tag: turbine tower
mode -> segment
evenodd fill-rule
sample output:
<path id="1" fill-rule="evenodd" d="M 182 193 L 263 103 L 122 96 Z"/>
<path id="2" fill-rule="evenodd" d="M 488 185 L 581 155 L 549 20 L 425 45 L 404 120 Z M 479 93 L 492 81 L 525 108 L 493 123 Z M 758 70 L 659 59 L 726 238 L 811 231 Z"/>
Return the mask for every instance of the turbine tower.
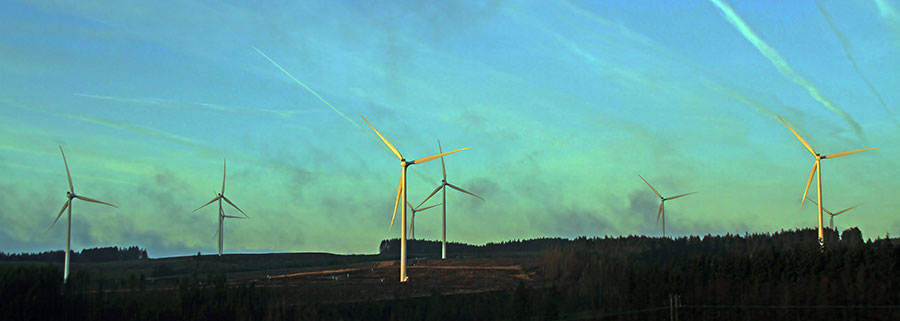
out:
<path id="1" fill-rule="evenodd" d="M 223 252 L 223 222 L 225 218 L 240 218 L 240 217 L 224 215 L 224 211 L 222 202 L 223 200 L 243 214 L 245 218 L 249 218 L 246 214 L 225 196 L 225 190 L 226 166 L 226 162 L 223 158 L 223 176 L 222 191 L 215 196 L 212 200 L 193 211 L 194 212 L 218 200 L 219 209 L 218 224 L 217 236 L 218 234 L 218 256 L 221 256 Z"/>
<path id="2" fill-rule="evenodd" d="M 822 210 L 830 215 L 830 219 L 829 228 L 833 230 L 834 230 L 834 225 L 833 223 L 834 217 L 857 207 L 863 205 L 863 202 L 843 210 L 833 213 L 822 206 Z M 817 204 L 814 200 L 807 198 L 809 200 L 815 204 Z"/>
<path id="3" fill-rule="evenodd" d="M 401 225 L 403 225 L 401 231 L 400 278 L 400 282 L 405 282 L 409 279 L 406 274 L 406 221 L 406 206 L 401 205 L 407 203 L 406 174 L 408 166 L 424 163 L 435 159 L 444 156 L 471 148 L 467 147 L 449 152 L 430 156 L 410 161 L 407 161 L 395 147 L 383 136 L 362 116 L 360 116 L 375 132 L 384 143 L 388 146 L 395 156 L 399 159 L 402 170 L 395 200 L 391 223 L 389 230 L 392 229 L 393 222 L 395 217 L 398 204 L 401 208 Z M 400 203 L 401 193 L 402 195 L 402 203 Z"/>
<path id="4" fill-rule="evenodd" d="M 407 206 L 408 206 L 412 213 L 410 228 L 410 232 L 412 240 L 413 239 L 415 239 L 415 233 L 414 235 L 415 229 L 415 225 L 414 221 L 416 213 L 419 212 L 424 211 L 442 204 L 437 204 L 423 208 L 421 208 L 421 204 L 420 203 L 419 207 L 414 208 L 411 204 L 407 202 Z"/>
<path id="5" fill-rule="evenodd" d="M 448 186 L 461 192 L 471 195 L 484 201 L 484 199 L 479 196 L 447 182 L 447 178 L 444 160 L 441 156 L 443 179 L 440 185 L 423 201 L 418 205 L 420 206 L 424 203 L 440 190 L 441 190 L 443 195 L 442 218 L 442 260 L 446 258 L 446 187 Z M 439 152 L 443 153 L 440 142 L 438 139 Z"/>
<path id="6" fill-rule="evenodd" d="M 653 191 L 661 200 L 661 204 L 658 212 L 657 223 L 658 227 L 661 219 L 662 219 L 662 237 L 665 237 L 665 224 L 664 209 L 664 205 L 665 201 L 670 200 L 676 199 L 681 197 L 696 193 L 697 192 L 692 192 L 678 195 L 671 197 L 666 198 L 660 195 L 660 193 L 648 182 L 641 176 L 639 176 Z"/>
<path id="7" fill-rule="evenodd" d="M 818 240 L 820 247 L 824 248 L 823 215 L 822 187 L 821 178 L 821 160 L 824 159 L 835 158 L 873 149 L 877 149 L 880 147 L 869 148 L 846 152 L 829 155 L 823 155 L 816 153 L 812 147 L 797 133 L 788 125 L 784 119 L 779 116 L 778 117 L 784 124 L 800 141 L 809 152 L 813 155 L 815 159 L 801 202 L 800 209 L 802 209 L 803 204 L 807 197 L 807 194 L 811 183 L 814 176 L 817 177 L 818 219 Z"/>
<path id="8" fill-rule="evenodd" d="M 49 228 L 43 233 L 46 234 L 55 225 L 65 210 L 68 208 L 66 238 L 66 249 L 64 261 L 64 274 L 63 276 L 64 284 L 67 280 L 70 269 L 70 251 L 71 229 L 71 222 L 73 199 L 79 199 L 85 201 L 107 205 L 118 208 L 115 205 L 87 197 L 75 194 L 71 176 L 67 163 L 63 149 L 59 146 L 66 170 L 70 190 L 66 192 L 67 199 L 58 215 Z"/>

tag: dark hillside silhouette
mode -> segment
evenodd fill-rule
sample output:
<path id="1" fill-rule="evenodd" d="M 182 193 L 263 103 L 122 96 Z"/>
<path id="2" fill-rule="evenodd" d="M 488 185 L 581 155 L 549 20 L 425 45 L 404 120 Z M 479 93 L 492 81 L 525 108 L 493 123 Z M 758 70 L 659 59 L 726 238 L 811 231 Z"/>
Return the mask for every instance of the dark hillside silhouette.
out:
<path id="1" fill-rule="evenodd" d="M 163 281 L 153 281 L 143 275 L 114 276 L 112 264 L 99 264 L 97 270 L 80 270 L 74 273 L 67 284 L 62 284 L 59 265 L 0 265 L 0 320 L 110 319 L 121 320 L 356 320 L 553 320 L 557 319 L 612 320 L 670 320 L 674 315 L 683 320 L 900 320 L 900 248 L 888 237 L 865 241 L 856 227 L 841 232 L 827 230 L 825 251 L 820 251 L 815 228 L 772 233 L 671 238 L 637 236 L 564 239 L 552 238 L 494 243 L 477 246 L 455 243 L 450 247 L 457 255 L 486 257 L 489 262 L 516 260 L 530 276 L 503 287 L 485 282 L 483 291 L 457 293 L 442 288 L 446 283 L 430 283 L 425 296 L 416 291 L 417 279 L 403 285 L 393 279 L 350 282 L 337 279 L 288 279 L 280 283 L 259 279 L 230 279 L 238 274 L 211 273 L 201 268 Z M 135 263 L 146 264 L 184 260 L 253 267 L 253 260 L 291 260 L 290 253 L 217 257 L 152 259 Z M 335 265 L 396 257 L 396 240 L 384 240 L 381 254 L 346 258 L 330 254 L 301 255 L 293 260 Z M 411 252 L 437 258 L 440 252 L 439 242 L 411 241 Z M 474 269 L 442 282 L 460 282 L 462 277 L 484 273 Z"/>

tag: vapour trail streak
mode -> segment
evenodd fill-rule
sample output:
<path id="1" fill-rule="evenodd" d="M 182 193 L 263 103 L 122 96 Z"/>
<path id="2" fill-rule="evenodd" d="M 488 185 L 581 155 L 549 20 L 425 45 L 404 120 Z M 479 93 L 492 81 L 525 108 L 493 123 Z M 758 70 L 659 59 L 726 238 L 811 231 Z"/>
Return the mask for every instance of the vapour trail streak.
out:
<path id="1" fill-rule="evenodd" d="M 42 113 L 49 115 L 58 116 L 102 126 L 114 129 L 133 132 L 189 147 L 202 151 L 210 152 L 211 150 L 198 141 L 188 138 L 147 127 L 119 122 L 93 117 L 79 115 L 62 111 L 54 111 L 37 107 L 29 106 L 12 101 L 4 99 L 0 101 L 12 107 Z"/>
<path id="2" fill-rule="evenodd" d="M 737 14 L 733 9 L 721 0 L 709 0 L 720 10 L 728 22 L 732 25 L 752 44 L 774 65 L 782 75 L 799 85 L 807 89 L 811 97 L 822 104 L 827 108 L 838 114 L 850 124 L 860 139 L 864 139 L 862 128 L 852 117 L 833 103 L 826 99 L 815 86 L 793 70 L 787 62 L 779 53 L 760 38 Z"/>
<path id="3" fill-rule="evenodd" d="M 832 30 L 838 38 L 845 53 L 845 54 L 859 77 L 866 84 L 870 91 L 874 94 L 885 111 L 889 116 L 891 112 L 884 101 L 882 97 L 871 82 L 867 79 L 861 71 L 850 49 L 851 45 L 849 41 L 837 27 L 834 23 L 830 15 L 818 0 L 814 1 L 820 12 Z M 899 123 L 891 117 L 895 124 L 900 128 L 900 123 Z"/>
<path id="4" fill-rule="evenodd" d="M 880 14 L 885 21 L 894 31 L 900 37 L 900 15 L 897 11 L 891 4 L 884 0 L 875 0 L 875 2 Z"/>
<path id="5" fill-rule="evenodd" d="M 261 108 L 253 108 L 198 102 L 185 102 L 162 98 L 146 97 L 127 97 L 117 96 L 99 95 L 80 93 L 74 93 L 75 96 L 83 97 L 93 99 L 111 101 L 120 103 L 139 104 L 149 105 L 158 107 L 175 109 L 190 108 L 209 112 L 226 113 L 249 113 L 249 112 L 278 117 L 284 119 L 292 117 L 292 114 L 313 112 L 314 111 L 294 110 L 285 111 Z"/>
<path id="6" fill-rule="evenodd" d="M 283 68 L 259 49 L 254 46 L 253 45 L 253 49 L 257 51 L 261 55 L 295 82 L 301 86 L 330 108 L 359 129 L 364 130 L 361 126 L 341 112 L 328 102 L 312 89 L 300 81 Z"/>
<path id="7" fill-rule="evenodd" d="M 758 112 L 774 120 L 777 120 L 777 114 L 765 105 L 754 100 L 735 91 L 722 87 L 711 82 L 707 80 L 703 80 L 704 84 L 708 87 L 712 89 L 723 93 L 733 97 L 737 99 L 743 103 L 754 108 Z"/>

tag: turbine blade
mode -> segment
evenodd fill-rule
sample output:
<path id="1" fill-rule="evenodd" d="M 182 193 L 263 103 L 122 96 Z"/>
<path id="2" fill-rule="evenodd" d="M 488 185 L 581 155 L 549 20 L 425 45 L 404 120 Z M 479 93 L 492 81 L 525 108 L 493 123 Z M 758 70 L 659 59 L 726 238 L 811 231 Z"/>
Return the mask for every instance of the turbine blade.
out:
<path id="1" fill-rule="evenodd" d="M 869 148 L 858 150 L 848 152 L 844 152 L 831 155 L 824 156 L 823 158 L 835 158 L 852 154 L 856 153 L 875 149 L 879 149 L 881 147 L 876 147 L 872 148 Z"/>
<path id="2" fill-rule="evenodd" d="M 443 179 L 445 182 L 447 178 L 446 176 L 446 172 L 445 165 L 443 157 L 441 157 L 442 170 L 443 174 Z M 439 153 L 443 153 L 442 150 L 441 145 L 439 139 L 438 141 L 439 149 Z"/>
<path id="3" fill-rule="evenodd" d="M 662 214 L 664 203 L 664 201 L 662 201 L 660 207 L 658 211 L 657 223 L 657 227 L 659 226 L 659 222 Z"/>
<path id="4" fill-rule="evenodd" d="M 416 211 L 416 208 L 412 206 L 412 204 L 407 201 L 406 203 L 409 208 L 410 209 L 414 211 Z"/>
<path id="5" fill-rule="evenodd" d="M 663 220 L 663 237 L 667 236 L 666 235 L 666 210 L 667 209 L 663 208 L 662 216 Z"/>
<path id="6" fill-rule="evenodd" d="M 68 182 L 70 187 L 70 192 L 74 193 L 74 189 L 71 176 L 70 173 L 67 163 L 65 155 L 63 150 L 60 145 L 59 147 L 64 161 L 65 168 L 67 173 Z"/>
<path id="7" fill-rule="evenodd" d="M 404 170 L 401 174 L 400 182 L 398 184 L 397 194 L 395 200 L 395 204 L 393 208 L 393 212 L 389 229 L 390 232 L 392 230 L 392 226 L 394 222 L 396 216 L 397 208 L 398 207 L 401 194 L 404 180 L 405 176 L 405 172 Z"/>
<path id="8" fill-rule="evenodd" d="M 833 214 L 833 216 L 839 215 L 850 210 L 859 206 L 863 205 L 863 203 L 859 203 L 859 204 L 853 206 L 849 208 L 845 209 Z"/>
<path id="9" fill-rule="evenodd" d="M 414 235 L 414 228 L 415 224 L 414 225 L 415 213 L 417 212 L 413 211 L 411 215 L 411 220 L 409 228 L 407 232 L 410 234 Z M 414 240 L 414 236 L 412 237 Z"/>
<path id="10" fill-rule="evenodd" d="M 360 116 L 373 130 L 398 158 L 402 160 L 403 158 L 402 156 L 396 148 L 383 136 L 361 115 Z"/>
<path id="11" fill-rule="evenodd" d="M 472 148 L 470 147 L 460 149 L 456 150 L 450 152 L 442 153 L 435 155 L 429 156 L 424 158 L 416 159 L 409 163 L 411 164 L 419 164 L 427 162 L 437 158 L 441 157 L 461 151 L 466 150 Z"/>
<path id="12" fill-rule="evenodd" d="M 445 183 L 443 183 L 440 185 L 427 197 L 416 207 L 419 207 L 421 206 L 434 195 L 442 188 L 445 186 Z"/>
<path id="13" fill-rule="evenodd" d="M 247 219 L 244 217 L 240 216 L 224 215 L 223 216 L 223 217 L 228 218 L 243 219 Z"/>
<path id="14" fill-rule="evenodd" d="M 449 183 L 446 183 L 447 185 L 448 186 L 459 191 L 463 192 L 478 198 L 484 201 L 484 199 L 477 195 L 467 191 L 461 188 Z"/>
<path id="15" fill-rule="evenodd" d="M 63 213 L 70 204 L 71 200 L 72 199 L 68 199 L 64 204 L 58 215 L 54 221 L 51 225 L 44 233 L 44 234 L 48 233 L 51 228 L 55 225 Z"/>
<path id="16" fill-rule="evenodd" d="M 218 200 L 219 198 L 219 196 L 217 196 L 212 199 L 212 200 L 198 208 L 192 211 L 193 212 L 195 212 L 200 209 Z"/>
<path id="17" fill-rule="evenodd" d="M 665 200 L 671 200 L 685 196 L 696 193 L 698 192 L 689 192 L 691 193 L 687 193 L 671 197 L 670 197 Z"/>
<path id="18" fill-rule="evenodd" d="M 653 191 L 660 199 L 664 199 L 656 189 L 640 175 L 639 176 Z"/>
<path id="19" fill-rule="evenodd" d="M 835 214 L 823 207 L 822 210 L 830 215 L 837 215 Z M 818 203 L 814 200 L 809 197 L 806 197 L 806 199 L 811 201 L 813 204 L 818 205 Z"/>
<path id="20" fill-rule="evenodd" d="M 778 115 L 777 117 L 783 122 L 785 126 L 787 126 L 790 131 L 795 135 L 808 150 L 812 155 L 817 157 L 818 156 L 810 145 L 797 133 L 787 124 L 785 120 Z"/>
<path id="21" fill-rule="evenodd" d="M 223 157 L 223 175 L 222 192 L 221 192 L 224 196 L 225 192 L 225 185 L 226 171 L 226 167 L 227 167 L 225 159 Z"/>
<path id="22" fill-rule="evenodd" d="M 810 186 L 816 170 L 818 165 L 818 161 L 817 160 L 812 168 L 806 188 L 803 196 L 801 200 L 800 210 L 801 208 L 802 210 L 803 204 L 807 196 L 808 192 Z"/>
<path id="23" fill-rule="evenodd" d="M 442 204 L 443 203 L 438 203 L 440 204 L 436 204 L 431 206 L 416 210 L 418 212 L 420 212 L 428 209 L 433 208 Z"/>
<path id="24" fill-rule="evenodd" d="M 246 217 L 249 218 L 249 216 L 248 216 L 239 208 L 226 197 L 223 194 L 222 199 L 223 199 L 229 204 L 235 208 L 240 212 Z"/>
<path id="25" fill-rule="evenodd" d="M 94 199 L 78 195 L 80 196 L 74 196 L 77 198 L 86 201 L 91 202 L 108 205 L 113 207 L 118 208 L 118 207 L 112 204 Z"/>

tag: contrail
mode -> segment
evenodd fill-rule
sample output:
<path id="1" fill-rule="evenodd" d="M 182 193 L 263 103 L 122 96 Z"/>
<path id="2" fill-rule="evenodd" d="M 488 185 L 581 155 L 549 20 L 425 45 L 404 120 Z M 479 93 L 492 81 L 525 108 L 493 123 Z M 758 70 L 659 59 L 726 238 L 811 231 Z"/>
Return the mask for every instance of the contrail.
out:
<path id="1" fill-rule="evenodd" d="M 838 38 L 844 50 L 845 54 L 859 77 L 866 84 L 870 91 L 874 94 L 885 111 L 890 116 L 891 112 L 884 101 L 882 97 L 871 82 L 864 75 L 861 71 L 850 49 L 851 45 L 849 41 L 833 22 L 833 21 L 830 15 L 818 0 L 814 1 L 823 17 Z M 891 117 L 894 123 L 900 128 L 900 124 L 896 120 Z"/>
<path id="2" fill-rule="evenodd" d="M 709 88 L 724 93 L 737 99 L 743 103 L 754 108 L 758 112 L 774 120 L 777 120 L 777 116 L 778 114 L 763 104 L 733 90 L 728 89 L 717 85 L 707 80 L 703 80 L 704 84 Z"/>
<path id="3" fill-rule="evenodd" d="M 173 100 L 164 98 L 144 97 L 127 97 L 78 93 L 74 93 L 75 96 L 83 97 L 92 99 L 112 101 L 122 103 L 129 103 L 149 105 L 158 107 L 180 109 L 186 107 L 198 110 L 221 113 L 233 113 L 237 112 L 244 113 L 249 113 L 249 112 L 278 117 L 284 119 L 292 118 L 294 114 L 303 113 L 318 112 L 318 110 L 314 111 L 300 110 L 290 110 L 286 111 L 262 108 L 253 108 L 219 104 L 198 102 L 189 102 Z"/>
<path id="4" fill-rule="evenodd" d="M 205 147 L 199 142 L 192 139 L 143 126 L 116 122 L 95 117 L 84 116 L 63 111 L 52 111 L 38 107 L 26 106 L 10 100 L 2 99 L 1 101 L 13 107 L 25 110 L 34 111 L 50 115 L 58 116 L 102 126 L 119 130 L 129 131 L 160 139 L 166 141 L 194 148 L 201 151 L 211 151 L 211 149 Z"/>
<path id="5" fill-rule="evenodd" d="M 793 70 L 787 62 L 777 51 L 762 40 L 736 13 L 733 9 L 721 0 L 708 0 L 719 8 L 726 19 L 777 68 L 780 73 L 797 84 L 807 89 L 811 97 L 839 115 L 847 121 L 853 128 L 859 138 L 864 139 L 862 128 L 852 117 L 822 95 L 817 88 L 808 81 Z"/>
<path id="6" fill-rule="evenodd" d="M 900 36 L 900 13 L 891 4 L 884 0 L 874 0 L 881 16 L 894 31 L 896 33 Z"/>
<path id="7" fill-rule="evenodd" d="M 317 93 L 312 89 L 300 81 L 283 68 L 277 63 L 260 50 L 253 45 L 253 49 L 255 50 L 286 75 L 313 95 L 349 122 L 361 130 L 365 130 L 361 126 L 354 121 L 336 108 L 331 104 L 324 99 Z"/>

